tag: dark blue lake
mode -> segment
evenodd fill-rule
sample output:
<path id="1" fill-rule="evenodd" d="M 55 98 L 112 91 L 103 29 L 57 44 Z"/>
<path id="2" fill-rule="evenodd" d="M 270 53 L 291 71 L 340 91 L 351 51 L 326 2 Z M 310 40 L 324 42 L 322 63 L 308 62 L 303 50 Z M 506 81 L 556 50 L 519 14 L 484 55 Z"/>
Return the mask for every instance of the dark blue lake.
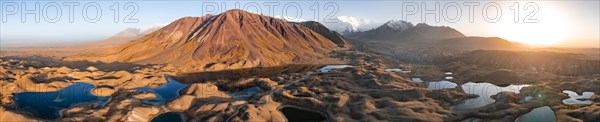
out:
<path id="1" fill-rule="evenodd" d="M 289 122 L 318 122 L 327 121 L 327 117 L 323 114 L 319 112 L 313 111 L 307 110 L 309 109 L 304 109 L 293 107 L 282 107 L 284 108 L 280 108 L 280 110 Z"/>
<path id="2" fill-rule="evenodd" d="M 183 122 L 185 121 L 184 117 L 185 118 L 183 114 L 182 113 L 174 112 L 166 112 L 168 113 L 164 113 L 157 116 L 150 121 L 153 122 Z"/>
<path id="3" fill-rule="evenodd" d="M 29 112 L 31 114 L 35 117 L 48 120 L 51 120 L 60 118 L 59 112 L 64 109 L 71 107 L 78 104 L 91 103 L 97 108 L 103 107 L 110 99 L 110 97 L 99 97 L 94 95 L 90 92 L 96 85 L 81 82 L 77 82 L 72 85 L 65 88 L 59 91 L 53 92 L 27 92 L 17 93 L 14 98 L 17 108 L 17 110 Z"/>
<path id="4" fill-rule="evenodd" d="M 227 93 L 235 99 L 237 99 L 246 100 L 250 98 L 256 94 L 257 94 L 261 93 L 266 92 L 258 87 L 253 87 L 249 88 L 239 92 L 229 92 Z"/>
<path id="5" fill-rule="evenodd" d="M 556 120 L 556 116 L 553 110 L 548 106 L 542 106 L 544 107 L 539 107 L 532 110 L 531 112 L 527 113 L 516 119 L 516 122 L 555 122 Z"/>
<path id="6" fill-rule="evenodd" d="M 181 95 L 178 92 L 188 86 L 187 84 L 184 84 L 177 81 L 171 78 L 167 78 L 168 83 L 166 84 L 159 85 L 159 87 L 153 88 L 146 86 L 139 88 L 135 88 L 136 90 L 150 92 L 157 94 L 157 98 L 155 98 L 143 100 L 143 102 L 152 104 L 157 105 L 164 105 L 167 101 L 175 98 Z"/>
<path id="7" fill-rule="evenodd" d="M 531 85 L 524 84 L 526 85 L 511 85 L 504 87 L 499 86 L 489 83 L 480 83 L 468 82 L 468 83 L 461 85 L 461 87 L 465 93 L 470 94 L 476 94 L 480 96 L 476 98 L 467 99 L 460 104 L 453 106 L 449 107 L 454 111 L 461 111 L 484 106 L 495 102 L 495 99 L 491 98 L 491 96 L 495 95 L 501 92 L 509 92 L 520 93 L 520 89 L 530 86 Z"/>

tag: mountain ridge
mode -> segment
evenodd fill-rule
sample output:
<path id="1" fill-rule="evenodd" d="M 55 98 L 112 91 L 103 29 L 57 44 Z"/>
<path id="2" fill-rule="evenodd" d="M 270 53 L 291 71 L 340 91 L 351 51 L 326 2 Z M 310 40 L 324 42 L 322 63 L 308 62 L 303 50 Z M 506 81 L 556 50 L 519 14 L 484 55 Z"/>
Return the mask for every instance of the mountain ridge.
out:
<path id="1" fill-rule="evenodd" d="M 274 66 L 284 64 L 312 62 L 315 59 L 323 59 L 325 54 L 333 50 L 338 48 L 338 45 L 321 34 L 312 30 L 305 26 L 300 24 L 296 24 L 271 17 L 256 14 L 237 9 L 233 9 L 222 13 L 218 15 L 212 15 L 200 17 L 183 17 L 162 28 L 139 39 L 118 47 L 105 50 L 99 53 L 70 57 L 66 60 L 81 60 L 111 62 L 126 62 L 146 64 L 173 64 L 177 66 L 190 66 L 201 67 L 207 69 L 220 69 L 243 68 L 261 66 Z"/>
<path id="2" fill-rule="evenodd" d="M 400 20 L 396 21 L 391 20 L 383 24 L 377 28 L 367 31 L 355 33 L 348 35 L 349 38 L 359 39 L 372 39 L 388 41 L 403 42 L 416 42 L 426 40 L 435 40 L 448 39 L 452 38 L 467 37 L 457 30 L 446 26 L 431 26 L 425 23 L 420 23 L 416 25 L 412 26 L 412 23 Z M 431 36 L 435 34 L 437 36 Z"/>

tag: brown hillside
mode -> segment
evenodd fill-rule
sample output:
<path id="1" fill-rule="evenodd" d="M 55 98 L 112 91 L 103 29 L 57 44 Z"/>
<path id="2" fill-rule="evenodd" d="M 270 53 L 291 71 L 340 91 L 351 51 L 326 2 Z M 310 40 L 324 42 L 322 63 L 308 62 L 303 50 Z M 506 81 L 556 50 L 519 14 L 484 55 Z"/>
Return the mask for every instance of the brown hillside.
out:
<path id="1" fill-rule="evenodd" d="M 284 64 L 301 63 L 309 63 L 322 58 L 327 53 L 337 48 L 336 44 L 322 35 L 306 27 L 299 24 L 289 23 L 282 20 L 266 16 L 251 13 L 240 10 L 230 10 L 218 15 L 198 17 L 185 17 L 175 21 L 163 28 L 147 35 L 139 39 L 123 45 L 92 54 L 66 58 L 69 60 L 82 60 L 112 62 L 127 62 L 147 64 L 173 64 L 177 66 L 195 66 L 214 69 L 251 67 L 260 66 L 272 66 Z"/>

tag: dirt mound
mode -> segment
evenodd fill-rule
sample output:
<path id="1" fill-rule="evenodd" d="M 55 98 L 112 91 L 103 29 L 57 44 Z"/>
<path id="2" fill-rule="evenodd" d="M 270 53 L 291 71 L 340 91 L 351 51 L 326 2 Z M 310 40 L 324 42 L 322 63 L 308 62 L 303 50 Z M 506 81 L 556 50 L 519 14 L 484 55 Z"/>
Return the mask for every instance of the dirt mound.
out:
<path id="1" fill-rule="evenodd" d="M 93 54 L 72 57 L 68 57 L 67 60 L 82 60 L 112 62 L 127 62 L 149 64 L 173 64 L 177 66 L 194 66 L 204 70 L 214 66 L 222 66 L 217 69 L 231 69 L 262 66 L 272 66 L 284 64 L 299 63 L 309 63 L 324 57 L 324 54 L 337 48 L 336 43 L 322 35 L 300 24 L 291 23 L 278 19 L 266 16 L 255 14 L 240 10 L 230 10 L 218 15 L 209 15 L 201 17 L 184 17 L 172 23 L 161 29 L 129 43 Z"/>

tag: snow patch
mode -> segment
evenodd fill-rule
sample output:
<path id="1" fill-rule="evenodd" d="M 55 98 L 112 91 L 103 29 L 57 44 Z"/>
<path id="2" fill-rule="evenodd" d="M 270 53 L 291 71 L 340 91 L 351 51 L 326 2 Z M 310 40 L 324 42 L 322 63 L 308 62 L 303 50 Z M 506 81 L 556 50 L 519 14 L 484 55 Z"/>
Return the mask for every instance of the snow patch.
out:
<path id="1" fill-rule="evenodd" d="M 371 20 L 365 19 L 359 17 L 345 16 L 338 16 L 336 22 L 323 22 L 324 25 L 331 30 L 335 31 L 343 35 L 351 33 L 360 32 L 370 30 L 375 28 L 379 26 L 381 24 L 379 23 Z"/>
<path id="2" fill-rule="evenodd" d="M 299 18 L 287 16 L 286 16 L 277 15 L 273 17 L 276 18 L 284 20 L 290 22 L 303 22 L 308 21 L 308 20 L 301 18 Z"/>
<path id="3" fill-rule="evenodd" d="M 406 21 L 398 20 L 392 20 L 388 22 L 387 21 L 386 25 L 391 28 L 397 31 L 401 31 L 405 30 L 414 26 L 412 23 Z"/>

